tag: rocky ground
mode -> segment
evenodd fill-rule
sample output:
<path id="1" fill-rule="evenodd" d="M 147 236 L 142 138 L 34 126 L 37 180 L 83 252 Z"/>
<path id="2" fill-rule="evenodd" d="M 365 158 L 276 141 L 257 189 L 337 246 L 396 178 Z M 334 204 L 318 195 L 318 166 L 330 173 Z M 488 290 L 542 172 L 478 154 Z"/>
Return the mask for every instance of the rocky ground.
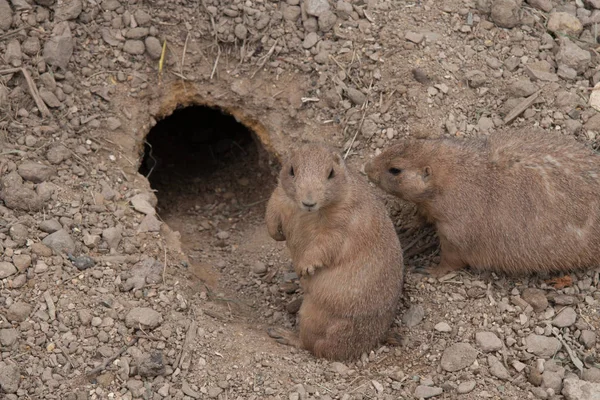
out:
<path id="1" fill-rule="evenodd" d="M 301 295 L 284 244 L 271 241 L 263 225 L 264 204 L 275 184 L 276 163 L 260 149 L 279 155 L 289 143 L 309 138 L 328 141 L 342 149 L 355 169 L 395 139 L 408 135 L 479 135 L 510 127 L 540 126 L 560 131 L 596 148 L 600 131 L 596 85 L 600 79 L 598 47 L 600 1 L 504 0 L 459 1 L 347 0 L 148 0 L 0 0 L 0 362 L 0 397 L 4 399 L 394 399 L 401 398 L 522 399 L 597 399 L 600 392 L 597 333 L 599 326 L 599 270 L 564 276 L 517 278 L 464 271 L 435 280 L 410 271 L 439 260 L 432 232 L 419 233 L 411 206 L 386 198 L 407 254 L 408 279 L 395 326 L 404 339 L 400 347 L 382 347 L 354 363 L 331 363 L 274 343 L 265 334 L 266 326 L 292 326 Z M 186 120 L 177 110 L 166 129 L 161 121 L 176 105 L 196 104 L 222 107 L 254 131 L 254 142 L 244 128 L 211 113 Z M 205 127 L 217 124 L 231 134 L 228 142 L 220 142 Z M 190 132 L 205 138 L 197 144 Z"/>

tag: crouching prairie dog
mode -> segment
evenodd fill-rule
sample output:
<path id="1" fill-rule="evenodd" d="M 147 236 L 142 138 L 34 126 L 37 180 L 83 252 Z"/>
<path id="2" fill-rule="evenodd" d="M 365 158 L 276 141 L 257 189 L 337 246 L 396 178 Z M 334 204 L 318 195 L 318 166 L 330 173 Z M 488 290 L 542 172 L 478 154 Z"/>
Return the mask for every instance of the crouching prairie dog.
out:
<path id="1" fill-rule="evenodd" d="M 305 144 L 292 152 L 282 166 L 278 185 L 267 204 L 266 223 L 270 236 L 276 240 L 285 240 L 305 296 L 299 311 L 299 334 L 283 329 L 269 329 L 268 334 L 279 342 L 308 350 L 316 356 L 332 360 L 348 360 L 360 357 L 363 352 L 369 352 L 388 336 L 403 285 L 403 264 L 401 247 L 392 223 L 382 203 L 375 197 L 366 179 L 349 169 L 340 155 L 328 147 L 318 144 Z"/>
<path id="2" fill-rule="evenodd" d="M 538 129 L 513 133 L 503 132 L 472 139 L 407 139 L 395 144 L 367 163 L 365 170 L 370 180 L 389 193 L 415 204 L 422 215 L 436 226 L 441 246 L 441 263 L 428 271 L 436 277 L 467 266 L 477 269 L 500 271 L 511 275 L 538 273 L 564 272 L 575 269 L 600 265 L 600 157 L 572 138 Z"/>

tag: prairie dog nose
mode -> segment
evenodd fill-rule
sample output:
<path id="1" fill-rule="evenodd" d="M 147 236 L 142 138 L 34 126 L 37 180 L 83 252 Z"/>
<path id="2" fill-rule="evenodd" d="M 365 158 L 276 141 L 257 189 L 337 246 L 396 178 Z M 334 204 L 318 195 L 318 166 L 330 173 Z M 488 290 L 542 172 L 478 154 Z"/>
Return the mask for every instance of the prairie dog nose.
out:
<path id="1" fill-rule="evenodd" d="M 302 203 L 305 207 L 310 208 L 314 207 L 316 204 L 316 202 L 302 201 Z"/>

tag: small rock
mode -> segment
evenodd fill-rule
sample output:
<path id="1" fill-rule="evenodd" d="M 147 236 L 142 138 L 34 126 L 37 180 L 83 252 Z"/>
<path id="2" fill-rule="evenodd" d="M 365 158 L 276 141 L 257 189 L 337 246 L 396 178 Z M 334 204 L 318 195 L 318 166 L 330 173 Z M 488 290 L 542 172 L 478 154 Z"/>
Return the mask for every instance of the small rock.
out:
<path id="1" fill-rule="evenodd" d="M 581 49 L 579 46 L 566 37 L 560 37 L 560 46 L 559 51 L 556 56 L 556 61 L 569 67 L 580 73 L 585 72 L 591 62 L 591 55 L 589 51 Z"/>
<path id="2" fill-rule="evenodd" d="M 318 18 L 326 11 L 330 10 L 330 6 L 328 0 L 306 0 L 304 4 L 305 4 L 305 9 L 307 14 Z"/>
<path id="3" fill-rule="evenodd" d="M 19 333 L 16 329 L 10 328 L 6 329 L 0 329 L 0 344 L 4 347 L 10 347 L 14 345 L 17 341 L 19 337 Z"/>
<path id="4" fill-rule="evenodd" d="M 476 385 L 476 381 L 472 380 L 473 381 L 469 381 L 461 382 L 458 387 L 456 391 L 460 394 L 466 394 L 470 392 L 474 389 Z"/>
<path id="5" fill-rule="evenodd" d="M 60 21 L 73 20 L 79 17 L 83 9 L 82 0 L 69 0 L 60 2 L 56 5 L 55 12 L 54 20 L 58 22 Z"/>
<path id="6" fill-rule="evenodd" d="M 6 47 L 4 58 L 8 64 L 12 65 L 13 67 L 17 67 L 21 66 L 22 60 L 22 54 L 20 42 L 16 39 L 14 39 L 9 41 Z"/>
<path id="7" fill-rule="evenodd" d="M 161 57 L 162 51 L 162 47 L 160 42 L 159 39 L 153 36 L 147 36 L 144 41 L 146 50 L 151 59 L 157 60 Z"/>
<path id="8" fill-rule="evenodd" d="M 505 380 L 510 380 L 510 374 L 504 366 L 498 359 L 496 356 L 490 355 L 488 358 L 488 364 L 490 369 L 490 373 L 494 376 L 500 379 Z"/>
<path id="9" fill-rule="evenodd" d="M 161 324 L 163 319 L 161 314 L 154 310 L 150 308 L 144 307 L 137 307 L 129 311 L 125 318 L 125 323 L 127 327 L 133 328 L 137 328 L 140 326 L 143 328 L 147 327 L 151 329 L 155 328 Z"/>
<path id="10" fill-rule="evenodd" d="M 182 391 L 185 395 L 190 397 L 194 399 L 199 399 L 201 398 L 201 394 L 193 390 L 189 384 L 188 385 L 187 381 L 183 381 L 182 384 Z"/>
<path id="11" fill-rule="evenodd" d="M 566 307 L 553 319 L 552 324 L 560 328 L 568 327 L 572 325 L 576 322 L 577 314 L 575 310 L 571 307 Z"/>
<path id="12" fill-rule="evenodd" d="M 533 309 L 537 313 L 544 311 L 548 306 L 548 301 L 544 291 L 540 289 L 534 288 L 527 288 L 522 292 L 522 297 Z"/>
<path id="13" fill-rule="evenodd" d="M 0 262 L 0 279 L 3 279 L 8 277 L 18 272 L 17 268 L 11 263 L 9 262 Z"/>
<path id="14" fill-rule="evenodd" d="M 452 331 L 452 329 L 448 323 L 444 322 L 440 322 L 434 326 L 434 328 L 436 331 L 443 332 L 447 333 Z"/>
<path id="15" fill-rule="evenodd" d="M 234 33 L 237 38 L 241 40 L 243 40 L 246 38 L 248 31 L 248 30 L 245 25 L 241 24 L 237 24 L 234 29 Z"/>
<path id="16" fill-rule="evenodd" d="M 600 400 L 600 383 L 593 383 L 580 380 L 576 378 L 564 379 L 562 393 L 565 396 L 566 400 Z"/>
<path id="17" fill-rule="evenodd" d="M 409 328 L 411 328 L 417 325 L 422 321 L 425 316 L 425 311 L 422 305 L 418 304 L 414 304 L 416 305 L 411 305 L 409 309 L 405 313 L 402 318 L 402 323 Z"/>
<path id="18" fill-rule="evenodd" d="M 423 41 L 425 36 L 421 33 L 417 33 L 409 31 L 405 33 L 405 39 L 409 41 L 414 43 L 419 44 Z"/>
<path id="19" fill-rule="evenodd" d="M 25 161 L 19 165 L 17 170 L 20 176 L 24 179 L 30 181 L 34 183 L 40 183 L 50 179 L 52 177 L 57 174 L 56 168 L 49 166 L 29 161 Z"/>
<path id="20" fill-rule="evenodd" d="M 347 375 L 349 370 L 349 368 L 344 364 L 340 362 L 332 362 L 330 365 L 331 370 L 341 375 Z"/>
<path id="21" fill-rule="evenodd" d="M 513 0 L 495 0 L 491 7 L 491 12 L 490 16 L 492 21 L 498 26 L 504 28 L 512 28 L 516 26 L 520 23 L 519 13 L 520 5 L 517 1 Z"/>
<path id="22" fill-rule="evenodd" d="M 218 398 L 219 396 L 223 391 L 224 390 L 219 387 L 211 386 L 208 389 L 208 394 L 209 398 Z"/>
<path id="23" fill-rule="evenodd" d="M 585 368 L 583 371 L 581 376 L 582 380 L 584 380 L 588 382 L 596 383 L 600 383 L 600 369 L 592 367 L 593 368 Z M 0 333 L 0 342 L 2 337 L 1 334 L 1 330 Z"/>
<path id="24" fill-rule="evenodd" d="M 83 256 L 73 257 L 71 261 L 72 261 L 73 265 L 79 270 L 85 270 L 94 267 L 95 263 L 95 262 L 91 257 L 87 256 Z"/>
<path id="25" fill-rule="evenodd" d="M 564 64 L 559 64 L 557 70 L 557 75 L 561 78 L 567 80 L 574 80 L 576 79 L 578 74 L 576 70 Z"/>
<path id="26" fill-rule="evenodd" d="M 477 88 L 483 86 L 487 81 L 487 79 L 486 74 L 478 70 L 472 70 L 474 71 L 470 71 L 465 74 L 465 78 L 471 88 Z"/>
<path id="27" fill-rule="evenodd" d="M 531 95 L 536 92 L 540 88 L 536 84 L 532 82 L 528 79 L 521 79 L 514 82 L 509 86 L 509 94 L 514 97 L 527 97 Z"/>
<path id="28" fill-rule="evenodd" d="M 145 193 L 141 193 L 131 198 L 130 202 L 135 210 L 141 213 L 148 215 L 155 215 L 156 211 L 154 207 L 149 203 L 148 197 Z"/>
<path id="29" fill-rule="evenodd" d="M 143 41 L 139 40 L 126 40 L 126 41 L 123 47 L 123 51 L 129 54 L 134 55 L 140 55 L 144 54 L 145 50 L 145 46 Z"/>
<path id="30" fill-rule="evenodd" d="M 67 231 L 61 229 L 49 235 L 41 241 L 42 243 L 50 248 L 59 254 L 63 252 L 68 254 L 71 253 L 71 254 L 75 252 L 75 243 Z"/>
<path id="31" fill-rule="evenodd" d="M 0 388 L 6 393 L 16 393 L 19 388 L 20 380 L 20 371 L 17 365 L 12 363 L 6 363 L 0 360 Z"/>
<path id="32" fill-rule="evenodd" d="M 267 271 L 268 270 L 266 264 L 263 264 L 265 263 L 259 261 L 254 264 L 252 268 L 252 272 L 257 275 L 264 275 Z"/>
<path id="33" fill-rule="evenodd" d="M 22 302 L 16 302 L 9 306 L 6 312 L 6 316 L 9 321 L 18 322 L 23 322 L 28 318 L 32 311 L 32 306 L 26 303 Z"/>
<path id="34" fill-rule="evenodd" d="M 366 97 L 361 91 L 351 87 L 347 87 L 346 94 L 350 101 L 356 105 L 361 105 L 365 102 L 366 98 Z"/>
<path id="35" fill-rule="evenodd" d="M 39 89 L 39 94 L 42 99 L 47 106 L 51 108 L 59 108 L 62 104 L 55 94 L 52 92 L 43 87 Z"/>
<path id="36" fill-rule="evenodd" d="M 559 78 L 554 71 L 553 66 L 545 60 L 538 61 L 529 63 L 525 66 L 525 71 L 530 77 L 530 78 L 542 81 L 555 82 L 559 80 Z"/>
<path id="37" fill-rule="evenodd" d="M 426 399 L 437 396 L 443 393 L 443 389 L 439 387 L 419 385 L 415 390 L 414 395 L 415 398 L 420 399 Z"/>
<path id="38" fill-rule="evenodd" d="M 154 215 L 146 215 L 141 222 L 138 228 L 138 233 L 147 232 L 159 232 L 162 222 L 158 220 L 156 216 Z"/>
<path id="39" fill-rule="evenodd" d="M 46 152 L 46 157 L 50 163 L 56 165 L 61 163 L 65 160 L 69 159 L 71 157 L 71 153 L 68 148 L 61 144 L 57 144 L 49 148 L 47 154 Z"/>
<path id="40" fill-rule="evenodd" d="M 125 34 L 125 38 L 128 39 L 142 39 L 149 35 L 149 29 L 144 27 L 136 27 L 138 28 L 133 28 L 128 30 Z"/>
<path id="41" fill-rule="evenodd" d="M 444 370 L 448 372 L 455 372 L 470 366 L 477 359 L 477 350 L 467 343 L 461 342 L 462 343 L 457 343 L 445 349 L 441 359 L 441 365 Z"/>
<path id="42" fill-rule="evenodd" d="M 284 20 L 289 21 L 296 21 L 300 16 L 302 12 L 301 13 L 301 8 L 298 6 L 285 6 L 283 7 L 282 8 L 282 15 Z"/>
<path id="43" fill-rule="evenodd" d="M 502 349 L 503 345 L 502 341 L 497 337 L 497 335 L 492 332 L 477 332 L 475 336 L 476 342 L 478 346 L 482 351 L 487 352 L 497 351 Z"/>
<path id="44" fill-rule="evenodd" d="M 62 227 L 62 226 L 58 220 L 54 219 L 49 219 L 51 220 L 45 220 L 41 222 L 40 221 L 39 228 L 40 230 L 46 233 L 53 233 L 63 228 Z"/>
<path id="45" fill-rule="evenodd" d="M 13 15 L 12 10 L 10 6 L 7 2 L 6 0 L 0 0 L 0 29 L 5 31 L 9 30 L 12 24 L 12 19 Z"/>
<path id="46" fill-rule="evenodd" d="M 535 334 L 530 334 L 525 340 L 527 351 L 536 355 L 541 358 L 547 359 L 553 357 L 557 351 L 561 349 L 561 344 L 559 340 L 553 337 L 548 337 Z"/>
<path id="47" fill-rule="evenodd" d="M 530 5 L 534 8 L 536 8 L 545 12 L 549 12 L 553 9 L 553 5 L 551 0 L 527 0 L 527 3 Z"/>
<path id="48" fill-rule="evenodd" d="M 162 352 L 158 351 L 155 351 L 151 353 L 146 353 L 141 356 L 138 360 L 137 370 L 137 374 L 143 377 L 154 377 L 166 374 L 165 373 L 166 369 L 164 362 Z"/>
<path id="49" fill-rule="evenodd" d="M 312 48 L 318 41 L 319 39 L 318 34 L 315 32 L 311 32 L 306 35 L 306 36 L 303 42 L 303 48 L 308 49 Z"/>
<path id="50" fill-rule="evenodd" d="M 597 337 L 596 333 L 592 331 L 588 330 L 583 330 L 581 333 L 579 340 L 587 349 L 590 349 L 594 347 L 596 343 Z"/>
<path id="51" fill-rule="evenodd" d="M 55 25 L 51 38 L 45 43 L 43 51 L 43 57 L 46 63 L 50 65 L 61 67 L 62 69 L 66 69 L 68 63 L 73 53 L 74 41 L 67 21 L 63 21 Z"/>
<path id="52" fill-rule="evenodd" d="M 562 386 L 562 382 L 564 374 L 564 370 L 563 372 L 562 377 L 560 373 L 552 371 L 546 370 L 542 373 L 542 382 L 541 387 L 546 389 L 550 388 L 554 390 L 556 393 L 560 393 Z"/>
<path id="53" fill-rule="evenodd" d="M 318 19 L 318 23 L 319 29 L 323 32 L 329 32 L 337 22 L 337 16 L 331 11 L 325 11 Z"/>
<path id="54" fill-rule="evenodd" d="M 30 255 L 26 254 L 19 254 L 13 256 L 13 263 L 19 272 L 23 272 L 28 268 L 32 265 L 31 264 L 32 260 Z"/>
<path id="55" fill-rule="evenodd" d="M 121 121 L 116 117 L 109 117 L 105 120 L 106 126 L 110 131 L 114 131 L 121 127 Z"/>
<path id="56" fill-rule="evenodd" d="M 579 36 L 583 29 L 583 25 L 576 16 L 565 12 L 554 12 L 550 14 L 547 25 L 548 30 L 554 33 L 561 33 L 573 36 Z"/>

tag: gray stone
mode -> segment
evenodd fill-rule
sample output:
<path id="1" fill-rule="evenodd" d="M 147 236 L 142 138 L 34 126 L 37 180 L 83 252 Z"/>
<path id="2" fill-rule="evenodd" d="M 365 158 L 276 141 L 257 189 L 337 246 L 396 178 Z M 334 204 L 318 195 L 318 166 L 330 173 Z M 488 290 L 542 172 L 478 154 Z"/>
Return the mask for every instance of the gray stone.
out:
<path id="1" fill-rule="evenodd" d="M 159 232 L 161 227 L 162 223 L 155 215 L 146 215 L 142 220 L 138 228 L 138 233 L 147 232 Z"/>
<path id="2" fill-rule="evenodd" d="M 182 391 L 185 395 L 190 397 L 194 399 L 199 399 L 202 397 L 201 394 L 193 390 L 189 384 L 188 385 L 187 381 L 183 381 L 182 384 Z"/>
<path id="3" fill-rule="evenodd" d="M 141 326 L 143 328 L 148 328 L 152 329 L 157 327 L 162 323 L 163 319 L 160 313 L 150 308 L 144 307 L 137 307 L 129 311 L 125 318 L 125 323 L 127 327 L 133 328 L 137 328 Z"/>
<path id="4" fill-rule="evenodd" d="M 598 368 L 593 367 L 591 368 L 585 368 L 582 373 L 581 378 L 586 381 L 594 383 L 600 383 L 600 369 Z M 1 331 L 0 333 L 0 340 L 1 338 Z"/>
<path id="5" fill-rule="evenodd" d="M 562 374 L 558 372 L 546 370 L 542 374 L 542 382 L 541 387 L 546 389 L 550 388 L 554 390 L 556 394 L 561 392 L 562 386 L 562 382 L 564 375 L 564 371 L 563 369 Z"/>
<path id="6" fill-rule="evenodd" d="M 482 351 L 487 352 L 497 351 L 502 349 L 503 345 L 502 341 L 498 338 L 496 334 L 492 332 L 477 332 L 475 336 L 476 342 L 478 346 Z"/>
<path id="7" fill-rule="evenodd" d="M 474 389 L 476 385 L 476 381 L 472 380 L 471 381 L 467 381 L 463 382 L 460 383 L 457 389 L 457 393 L 462 394 L 466 394 L 470 392 Z"/>
<path id="8" fill-rule="evenodd" d="M 208 394 L 209 398 L 218 398 L 219 396 L 223 391 L 224 390 L 219 387 L 215 386 L 209 386 L 208 389 Z"/>
<path id="9" fill-rule="evenodd" d="M 110 131 L 114 131 L 121 127 L 121 123 L 119 119 L 116 117 L 108 117 L 105 121 L 106 126 Z"/>
<path id="10" fill-rule="evenodd" d="M 17 341 L 19 337 L 19 333 L 16 329 L 10 328 L 6 329 L 0 329 L 0 344 L 4 347 L 10 347 L 14 345 Z"/>
<path id="11" fill-rule="evenodd" d="M 318 23 L 319 29 L 323 32 L 327 32 L 331 30 L 333 28 L 337 21 L 337 16 L 331 11 L 325 11 L 318 19 Z"/>
<path id="12" fill-rule="evenodd" d="M 158 351 L 155 351 L 151 353 L 146 353 L 141 356 L 138 360 L 137 370 L 137 374 L 143 377 L 154 377 L 166 374 L 165 373 L 166 369 L 164 362 L 162 352 Z"/>
<path id="13" fill-rule="evenodd" d="M 532 82 L 528 79 L 521 79 L 514 82 L 510 85 L 508 89 L 511 96 L 516 97 L 527 97 L 531 95 L 536 92 L 540 88 L 536 84 Z"/>
<path id="14" fill-rule="evenodd" d="M 519 13 L 520 5 L 514 0 L 496 0 L 492 3 L 491 10 L 491 19 L 497 26 L 505 28 L 512 28 L 516 26 L 520 23 Z"/>
<path id="15" fill-rule="evenodd" d="M 560 328 L 568 327 L 574 324 L 577 318 L 577 314 L 575 310 L 571 307 L 567 307 L 562 310 L 556 316 L 552 321 L 552 324 Z"/>
<path id="16" fill-rule="evenodd" d="M 470 366 L 477 359 L 477 350 L 467 343 L 461 342 L 462 343 L 457 343 L 445 349 L 441 359 L 441 367 L 448 372 L 455 372 Z"/>
<path id="17" fill-rule="evenodd" d="M 567 80 L 574 80 L 576 79 L 578 74 L 576 70 L 564 64 L 559 64 L 557 70 L 557 75 L 561 78 Z"/>
<path id="18" fill-rule="evenodd" d="M 33 212 L 41 210 L 45 204 L 44 200 L 33 190 L 28 188 L 21 183 L 12 181 L 7 181 L 5 177 L 2 181 L 2 186 L 0 192 L 0 199 L 2 199 L 7 207 L 14 210 L 33 211 Z M 14 173 L 18 176 L 17 172 L 13 171 L 9 176 Z"/>
<path id="19" fill-rule="evenodd" d="M 7 363 L 0 361 L 0 388 L 6 393 L 16 393 L 19 387 L 20 381 L 20 371 L 17 365 L 12 363 Z"/>
<path id="20" fill-rule="evenodd" d="M 55 219 L 49 219 L 51 220 L 47 220 L 40 222 L 39 227 L 40 230 L 47 233 L 53 233 L 63 228 L 59 221 Z"/>
<path id="21" fill-rule="evenodd" d="M 53 66 L 57 66 L 65 70 L 73 53 L 74 41 L 67 21 L 63 21 L 54 26 L 52 37 L 45 43 L 43 51 L 43 57 L 46 63 Z"/>
<path id="22" fill-rule="evenodd" d="M 252 272 L 257 275 L 264 275 L 267 271 L 268 269 L 265 263 L 259 261 L 254 264 L 252 268 Z"/>
<path id="23" fill-rule="evenodd" d="M 9 306 L 6 312 L 6 316 L 9 321 L 16 322 L 22 322 L 26 320 L 29 316 L 33 310 L 32 306 L 26 303 L 22 302 L 15 302 Z"/>
<path id="24" fill-rule="evenodd" d="M 132 55 L 140 55 L 144 54 L 145 50 L 145 46 L 143 41 L 139 40 L 127 40 L 124 45 L 123 50 L 125 52 Z"/>
<path id="25" fill-rule="evenodd" d="M 41 48 L 41 44 L 39 38 L 34 36 L 30 36 L 32 37 L 29 37 L 23 42 L 21 47 L 23 52 L 29 56 L 34 56 L 40 52 Z"/>
<path id="26" fill-rule="evenodd" d="M 21 66 L 22 60 L 22 54 L 20 42 L 16 39 L 13 39 L 8 42 L 4 56 L 6 62 L 14 67 L 18 67 Z"/>
<path id="27" fill-rule="evenodd" d="M 487 78 L 486 74 L 481 71 L 477 70 L 474 70 L 470 71 L 465 74 L 465 78 L 471 88 L 477 88 L 482 86 L 487 82 Z"/>
<path id="28" fill-rule="evenodd" d="M 315 32 L 310 32 L 305 37 L 302 45 L 304 49 L 309 49 L 311 48 L 318 42 L 319 38 L 318 34 Z"/>
<path id="29" fill-rule="evenodd" d="M 553 9 L 553 5 L 551 0 L 527 0 L 527 3 L 530 5 L 534 8 L 536 8 L 545 12 L 549 12 Z"/>
<path id="30" fill-rule="evenodd" d="M 241 40 L 242 40 L 246 39 L 248 32 L 248 30 L 244 24 L 237 24 L 234 29 L 234 33 L 237 38 Z"/>
<path id="31" fill-rule="evenodd" d="M 557 351 L 561 349 L 561 344 L 559 340 L 553 337 L 548 337 L 535 334 L 530 334 L 525 340 L 527 351 L 539 357 L 547 359 L 553 357 Z"/>
<path id="32" fill-rule="evenodd" d="M 12 240 L 16 242 L 20 246 L 24 246 L 29 236 L 29 232 L 27 227 L 18 223 L 11 226 L 9 230 L 9 234 Z"/>
<path id="33" fill-rule="evenodd" d="M 583 73 L 587 69 L 591 62 L 591 55 L 589 51 L 581 49 L 579 46 L 566 37 L 560 37 L 560 46 L 559 51 L 556 56 L 556 61 L 561 64 L 563 64 L 573 69 L 579 73 Z"/>
<path id="34" fill-rule="evenodd" d="M 156 211 L 149 201 L 146 193 L 140 193 L 140 194 L 133 196 L 130 201 L 134 209 L 139 212 L 148 215 L 155 215 Z"/>
<path id="35" fill-rule="evenodd" d="M 554 33 L 560 33 L 569 35 L 574 36 L 578 36 L 583 30 L 583 26 L 577 17 L 573 15 L 566 12 L 554 12 L 550 14 L 547 25 L 548 30 Z"/>
<path id="36" fill-rule="evenodd" d="M 548 394 L 546 390 L 540 387 L 535 387 L 535 386 L 530 389 L 533 394 L 538 398 L 544 400 L 548 398 Z"/>
<path id="37" fill-rule="evenodd" d="M 162 51 L 162 47 L 160 42 L 158 38 L 151 36 L 149 36 L 145 39 L 144 44 L 145 42 L 146 51 L 150 57 L 151 58 L 155 60 L 157 60 L 161 57 Z"/>
<path id="38" fill-rule="evenodd" d="M 548 301 L 545 293 L 543 290 L 535 288 L 527 288 L 522 292 L 522 297 L 533 309 L 537 313 L 544 311 L 548 306 Z"/>
<path id="39" fill-rule="evenodd" d="M 295 6 L 283 5 L 282 8 L 282 13 L 283 17 L 285 20 L 293 22 L 297 20 L 301 15 L 301 9 L 299 6 Z"/>
<path id="40" fill-rule="evenodd" d="M 502 363 L 496 356 L 490 355 L 488 358 L 488 363 L 491 374 L 496 377 L 503 380 L 508 380 L 511 378 L 509 373 Z"/>
<path id="41" fill-rule="evenodd" d="M 151 20 L 151 16 L 145 11 L 141 9 L 139 9 L 134 12 L 133 16 L 135 20 L 139 26 L 145 26 L 150 24 Z"/>
<path id="42" fill-rule="evenodd" d="M 0 0 L 0 29 L 5 31 L 9 30 L 12 24 L 12 19 L 13 15 L 12 10 L 10 6 L 7 2 L 6 0 Z"/>
<path id="43" fill-rule="evenodd" d="M 63 253 L 71 254 L 75 252 L 75 243 L 67 231 L 63 229 L 61 229 L 49 235 L 42 240 L 42 243 L 52 249 L 54 252 L 59 254 L 65 252 Z"/>
<path id="44" fill-rule="evenodd" d="M 149 35 L 149 29 L 145 27 L 136 27 L 138 28 L 133 28 L 128 30 L 125 34 L 125 38 L 128 39 L 142 39 Z"/>
<path id="45" fill-rule="evenodd" d="M 422 321 L 425 316 L 425 311 L 422 305 L 418 304 L 415 304 L 410 306 L 408 310 L 405 313 L 402 318 L 402 323 L 409 328 L 411 328 L 417 325 Z"/>
<path id="46" fill-rule="evenodd" d="M 69 159 L 71 157 L 71 153 L 68 148 L 61 144 L 57 144 L 49 148 L 46 154 L 46 157 L 50 163 L 56 165 L 61 163 L 65 160 Z"/>
<path id="47" fill-rule="evenodd" d="M 565 396 L 566 400 L 600 400 L 600 383 L 593 383 L 580 380 L 576 378 L 564 379 L 562 393 Z"/>
<path id="48" fill-rule="evenodd" d="M 555 82 L 559 80 L 559 78 L 554 71 L 552 66 L 545 60 L 533 62 L 528 63 L 525 67 L 525 71 L 530 77 L 530 78 L 542 81 Z"/>
<path id="49" fill-rule="evenodd" d="M 28 268 L 32 265 L 31 264 L 32 260 L 30 255 L 26 254 L 15 254 L 17 255 L 13 255 L 12 260 L 14 265 L 17 269 L 18 271 L 23 272 Z"/>
<path id="50" fill-rule="evenodd" d="M 55 9 L 55 18 L 54 16 L 56 22 L 62 21 L 73 20 L 79 17 L 83 9 L 82 0 L 64 0 L 58 3 Z"/>
<path id="51" fill-rule="evenodd" d="M 584 4 L 588 6 L 590 8 L 596 9 L 600 9 L 600 0 L 584 0 Z"/>
<path id="52" fill-rule="evenodd" d="M 39 89 L 39 94 L 42 99 L 47 106 L 51 108 L 59 108 L 61 105 L 61 103 L 54 93 L 43 87 Z"/>
<path id="53" fill-rule="evenodd" d="M 434 329 L 437 331 L 447 333 L 451 332 L 452 330 L 451 326 L 447 323 L 445 322 L 440 322 L 434 326 Z"/>
<path id="54" fill-rule="evenodd" d="M 360 90 L 350 87 L 348 87 L 346 91 L 347 96 L 353 104 L 361 106 L 360 105 L 364 104 L 366 97 Z"/>
<path id="55" fill-rule="evenodd" d="M 17 268 L 11 263 L 9 262 L 0 262 L 0 279 L 3 279 L 8 277 L 18 272 Z"/>
<path id="56" fill-rule="evenodd" d="M 443 393 L 443 389 L 439 387 L 437 387 L 420 385 L 415 389 L 414 396 L 415 398 L 420 399 L 426 399 L 434 397 L 439 395 Z"/>
<path id="57" fill-rule="evenodd" d="M 108 245 L 110 249 L 117 249 L 119 245 L 122 238 L 122 232 L 121 228 L 116 227 L 112 227 L 103 230 L 102 235 L 103 239 L 105 240 Z"/>
<path id="58" fill-rule="evenodd" d="M 579 340 L 587 349 L 590 349 L 594 347 L 596 343 L 597 339 L 597 337 L 596 333 L 590 330 L 583 330 L 581 333 Z"/>
<path id="59" fill-rule="evenodd" d="M 17 171 L 22 178 L 28 181 L 35 183 L 41 183 L 48 180 L 56 174 L 56 168 L 52 167 L 48 165 L 41 164 L 31 161 L 24 161 L 18 166 Z"/>
<path id="60" fill-rule="evenodd" d="M 424 34 L 420 33 L 413 32 L 411 31 L 407 31 L 405 35 L 405 39 L 409 41 L 414 43 L 419 44 L 424 40 Z"/>
<path id="61" fill-rule="evenodd" d="M 339 0 L 336 4 L 336 11 L 339 16 L 343 18 L 350 18 L 354 10 L 352 4 L 343 0 Z"/>
<path id="62" fill-rule="evenodd" d="M 305 4 L 305 9 L 307 14 L 318 18 L 326 11 L 330 10 L 330 6 L 328 0 L 306 0 L 304 4 Z"/>

